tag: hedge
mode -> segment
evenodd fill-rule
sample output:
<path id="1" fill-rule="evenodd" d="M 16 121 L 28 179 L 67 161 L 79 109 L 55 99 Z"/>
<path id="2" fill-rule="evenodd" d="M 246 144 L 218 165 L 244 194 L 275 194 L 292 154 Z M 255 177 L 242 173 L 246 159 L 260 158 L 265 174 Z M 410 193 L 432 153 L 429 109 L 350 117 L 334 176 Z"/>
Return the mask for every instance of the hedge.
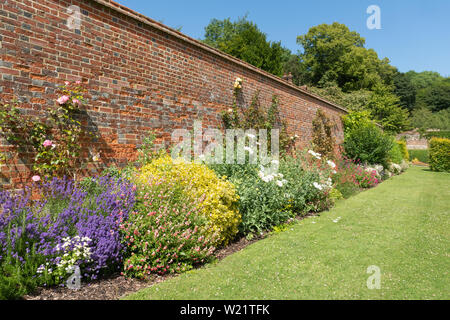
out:
<path id="1" fill-rule="evenodd" d="M 428 163 L 429 161 L 429 150 L 427 149 L 409 149 L 408 152 L 410 161 L 417 159 L 422 162 L 424 163 Z"/>
<path id="2" fill-rule="evenodd" d="M 440 138 L 445 138 L 450 139 L 450 131 L 431 131 L 433 132 L 428 132 L 423 135 L 428 139 L 432 139 L 433 137 Z"/>
<path id="3" fill-rule="evenodd" d="M 450 172 L 450 139 L 442 138 L 432 138 L 430 141 L 430 152 L 429 150 L 430 166 L 431 170 L 436 171 L 441 171 Z"/>

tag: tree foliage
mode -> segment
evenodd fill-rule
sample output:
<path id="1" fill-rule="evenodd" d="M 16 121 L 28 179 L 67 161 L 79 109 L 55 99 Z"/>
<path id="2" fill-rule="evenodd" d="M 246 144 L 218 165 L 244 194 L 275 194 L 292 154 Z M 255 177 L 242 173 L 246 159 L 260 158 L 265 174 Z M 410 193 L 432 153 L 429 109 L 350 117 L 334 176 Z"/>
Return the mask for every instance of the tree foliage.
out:
<path id="1" fill-rule="evenodd" d="M 356 31 L 350 31 L 346 25 L 335 22 L 331 25 L 327 24 L 323 24 L 310 28 L 307 34 L 298 36 L 297 41 L 303 48 L 301 59 L 305 72 L 305 79 L 308 84 L 319 86 L 327 82 L 334 82 L 345 92 L 363 89 L 371 89 L 380 82 L 391 85 L 395 68 L 389 65 L 389 61 L 387 58 L 380 60 L 376 52 L 372 49 L 368 49 L 364 48 L 365 40 Z"/>
<path id="2" fill-rule="evenodd" d="M 400 101 L 398 97 L 390 91 L 388 87 L 380 85 L 377 85 L 371 95 L 368 102 L 367 109 L 371 112 L 373 119 L 381 125 L 386 132 L 399 133 L 410 128 L 409 118 L 409 114 L 407 110 L 400 107 L 399 104 Z"/>
<path id="3" fill-rule="evenodd" d="M 282 76 L 283 72 L 283 57 L 285 59 L 286 49 L 282 47 L 280 42 L 271 42 L 267 40 L 266 34 L 259 30 L 258 26 L 244 17 L 232 22 L 229 18 L 224 20 L 212 19 L 205 29 L 205 37 L 203 41 L 207 44 L 222 51 L 247 62 L 255 66 L 271 73 L 275 75 Z"/>
<path id="4" fill-rule="evenodd" d="M 447 109 L 450 107 L 450 78 L 445 79 L 433 82 L 432 84 L 426 87 L 419 90 L 417 94 L 417 107 L 422 108 L 424 107 L 429 109 L 434 112 L 435 112 Z"/>

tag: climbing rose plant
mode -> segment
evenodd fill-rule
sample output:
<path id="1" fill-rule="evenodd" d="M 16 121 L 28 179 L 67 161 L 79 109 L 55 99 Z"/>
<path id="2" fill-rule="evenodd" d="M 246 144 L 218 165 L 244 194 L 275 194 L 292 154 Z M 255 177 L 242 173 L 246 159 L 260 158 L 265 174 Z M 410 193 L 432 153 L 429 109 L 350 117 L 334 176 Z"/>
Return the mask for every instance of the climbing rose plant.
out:
<path id="1" fill-rule="evenodd" d="M 16 100 L 9 103 L 0 103 L 0 134 L 11 144 L 16 147 L 15 151 L 21 156 L 33 156 L 32 169 L 34 173 L 44 176 L 71 176 L 84 165 L 81 156 L 81 142 L 85 135 L 78 117 L 82 103 L 85 90 L 80 81 L 73 83 L 66 81 L 64 85 L 60 87 L 60 94 L 56 100 L 55 105 L 48 108 L 45 120 L 25 116 L 21 111 L 20 104 Z"/>

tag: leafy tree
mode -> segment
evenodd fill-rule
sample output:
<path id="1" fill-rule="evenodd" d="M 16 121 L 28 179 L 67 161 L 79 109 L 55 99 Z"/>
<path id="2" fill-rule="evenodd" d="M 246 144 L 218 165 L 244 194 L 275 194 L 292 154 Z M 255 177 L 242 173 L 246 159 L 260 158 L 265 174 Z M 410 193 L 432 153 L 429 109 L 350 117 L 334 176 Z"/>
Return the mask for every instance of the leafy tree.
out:
<path id="1" fill-rule="evenodd" d="M 243 60 L 255 66 L 278 76 L 282 76 L 283 72 L 283 59 L 285 59 L 286 49 L 281 46 L 281 42 L 271 42 L 267 40 L 266 35 L 256 25 L 245 17 L 233 22 L 229 18 L 223 20 L 213 19 L 205 29 L 205 38 L 203 41 L 207 44 L 235 57 Z"/>
<path id="2" fill-rule="evenodd" d="M 419 90 L 417 94 L 417 107 L 424 107 L 428 108 L 432 111 L 438 111 L 450 108 L 450 78 L 436 81 L 427 87 Z"/>
<path id="3" fill-rule="evenodd" d="M 444 79 L 438 72 L 429 71 L 425 71 L 418 73 L 414 71 L 410 71 L 406 73 L 406 75 L 411 81 L 412 85 L 418 90 L 425 88 L 429 86 L 435 82 Z"/>
<path id="4" fill-rule="evenodd" d="M 414 110 L 411 117 L 411 122 L 414 128 L 419 128 L 421 132 L 431 128 L 434 129 L 446 130 L 450 130 L 450 108 L 445 109 L 434 113 L 430 110 L 426 108 L 419 108 Z"/>
<path id="5" fill-rule="evenodd" d="M 351 111 L 361 110 L 365 110 L 370 96 L 371 92 L 363 89 L 347 93 L 342 91 L 342 90 L 336 83 L 332 82 L 327 82 L 321 88 L 317 87 L 310 87 L 310 91 L 326 99 L 344 107 Z"/>
<path id="6" fill-rule="evenodd" d="M 401 107 L 411 110 L 414 108 L 416 100 L 416 95 L 417 91 L 411 80 L 411 77 L 404 73 L 397 72 L 393 79 L 395 86 L 394 93 L 399 97 L 400 101 L 399 103 Z"/>
<path id="7" fill-rule="evenodd" d="M 392 93 L 388 87 L 381 85 L 377 85 L 371 95 L 368 102 L 367 108 L 371 113 L 375 121 L 382 125 L 383 129 L 389 132 L 398 133 L 410 128 L 409 118 L 409 114 L 407 110 L 400 107 L 399 102 L 400 101 L 398 97 Z"/>
<path id="8" fill-rule="evenodd" d="M 292 73 L 292 80 L 295 85 L 299 86 L 305 83 L 303 66 L 301 62 L 300 56 L 296 54 L 292 54 L 289 50 L 286 50 L 285 55 L 283 59 L 283 73 L 286 74 Z"/>
<path id="9" fill-rule="evenodd" d="M 389 65 L 389 59 L 380 60 L 374 50 L 364 48 L 365 40 L 356 32 L 352 31 L 345 25 L 336 22 L 330 25 L 323 24 L 310 28 L 308 33 L 297 38 L 297 43 L 302 45 L 304 51 L 301 55 L 301 59 L 305 73 L 304 77 L 308 84 L 321 86 L 328 82 L 334 82 L 346 92 L 362 89 L 371 89 L 377 84 L 382 82 L 387 85 L 392 84 L 392 80 L 396 69 Z"/>

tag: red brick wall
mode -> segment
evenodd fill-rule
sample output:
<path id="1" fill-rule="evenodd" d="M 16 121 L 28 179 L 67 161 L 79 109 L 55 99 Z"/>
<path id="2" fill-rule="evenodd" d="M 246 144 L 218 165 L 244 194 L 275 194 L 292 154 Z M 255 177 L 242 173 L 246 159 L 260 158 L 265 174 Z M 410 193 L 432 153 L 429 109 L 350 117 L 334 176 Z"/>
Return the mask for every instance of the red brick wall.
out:
<path id="1" fill-rule="evenodd" d="M 88 86 L 87 120 L 90 128 L 98 131 L 102 136 L 94 145 L 102 150 L 102 158 L 107 164 L 125 161 L 134 158 L 136 146 L 149 129 L 158 132 L 159 142 L 169 144 L 172 131 L 176 128 L 192 128 L 194 119 L 202 118 L 204 127 L 221 127 L 220 111 L 229 109 L 232 99 L 233 84 L 236 77 L 242 78 L 244 103 L 248 103 L 255 92 L 260 89 L 262 101 L 268 106 L 274 93 L 279 96 L 282 117 L 287 121 L 289 133 L 300 135 L 299 145 L 307 145 L 311 136 L 311 122 L 318 108 L 322 108 L 337 123 L 335 133 L 339 142 L 343 137 L 340 117 L 345 111 L 341 108 L 235 58 L 224 54 L 163 25 L 110 1 L 91 0 L 71 1 L 49 0 L 0 0 L 0 97 L 4 99 L 19 98 L 28 114 L 40 116 L 47 106 L 55 103 L 57 86 L 66 81 L 80 80 Z M 31 173 L 20 158 L 13 165 L 9 164 L 1 168 L 0 183 L 4 186 L 17 185 L 24 181 L 28 181 Z M 71 4 L 81 7 L 81 26 L 79 30 L 70 30 L 66 24 L 68 18 L 67 9 Z M 10 148 L 2 141 L 0 147 L 3 151 Z"/>

